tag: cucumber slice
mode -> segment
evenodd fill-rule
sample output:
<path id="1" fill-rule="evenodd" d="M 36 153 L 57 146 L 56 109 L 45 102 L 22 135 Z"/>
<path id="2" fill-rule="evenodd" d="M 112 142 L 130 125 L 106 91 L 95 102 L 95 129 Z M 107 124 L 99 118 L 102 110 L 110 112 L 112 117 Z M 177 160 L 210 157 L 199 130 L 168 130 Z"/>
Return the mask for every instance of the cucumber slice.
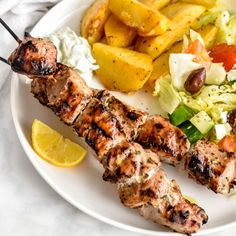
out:
<path id="1" fill-rule="evenodd" d="M 188 138 L 191 144 L 192 144 L 203 138 L 205 136 L 189 121 L 185 121 L 187 122 L 182 123 L 179 127 L 186 135 Z"/>
<path id="2" fill-rule="evenodd" d="M 202 112 L 197 113 L 195 116 L 190 119 L 190 121 L 201 133 L 205 135 L 206 134 L 211 130 L 214 126 L 215 125 L 213 121 L 208 115 L 205 111 L 200 111 Z"/>
<path id="3" fill-rule="evenodd" d="M 177 126 L 190 119 L 194 116 L 194 114 L 193 110 L 183 104 L 181 104 L 170 116 L 170 120 L 173 125 Z"/>

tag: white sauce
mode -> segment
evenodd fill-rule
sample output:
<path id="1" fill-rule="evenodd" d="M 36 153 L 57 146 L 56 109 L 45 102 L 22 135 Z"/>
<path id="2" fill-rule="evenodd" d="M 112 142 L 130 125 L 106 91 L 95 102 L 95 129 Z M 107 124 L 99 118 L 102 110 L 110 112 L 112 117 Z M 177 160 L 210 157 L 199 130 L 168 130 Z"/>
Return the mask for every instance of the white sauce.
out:
<path id="1" fill-rule="evenodd" d="M 58 51 L 58 59 L 57 57 L 58 62 L 60 62 L 77 70 L 81 77 L 87 82 L 91 81 L 93 75 L 93 71 L 97 69 L 98 69 L 98 67 L 94 58 L 92 57 L 91 50 L 90 46 L 86 39 L 83 38 L 76 35 L 76 33 L 68 27 L 66 27 L 53 34 L 50 35 L 49 38 L 52 41 L 56 47 Z"/>

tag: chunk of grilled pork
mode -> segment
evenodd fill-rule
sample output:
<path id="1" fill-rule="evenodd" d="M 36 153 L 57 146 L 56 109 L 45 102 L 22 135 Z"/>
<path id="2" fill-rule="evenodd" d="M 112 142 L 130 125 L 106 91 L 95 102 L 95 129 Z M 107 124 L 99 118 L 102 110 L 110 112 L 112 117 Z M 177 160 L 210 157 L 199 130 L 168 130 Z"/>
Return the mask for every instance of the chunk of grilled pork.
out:
<path id="1" fill-rule="evenodd" d="M 217 144 L 209 141 L 199 140 L 194 146 L 190 152 L 186 157 L 185 167 L 188 172 L 190 177 L 194 179 L 198 182 L 206 186 L 212 190 L 217 193 L 225 194 L 229 193 L 230 190 L 233 186 L 235 181 L 236 173 L 236 157 L 234 153 L 225 152 L 219 148 Z"/>
<path id="2" fill-rule="evenodd" d="M 138 134 L 138 131 L 141 126 L 146 122 L 148 115 L 147 113 L 140 110 L 122 102 L 112 95 L 106 90 L 100 90 L 96 95 L 96 96 L 110 111 L 117 119 L 119 122 L 122 129 L 125 134 L 126 138 L 129 140 L 135 140 Z"/>
<path id="3" fill-rule="evenodd" d="M 157 115 L 149 116 L 144 125 L 140 128 L 138 137 L 135 141 L 139 143 L 145 148 L 150 149 L 154 152 L 158 154 L 163 162 L 168 163 L 172 165 L 177 165 L 188 152 L 190 148 L 190 143 L 187 137 L 183 132 L 183 131 L 178 128 L 174 126 L 167 120 L 162 117 Z"/>
<path id="4" fill-rule="evenodd" d="M 10 56 L 8 60 L 11 66 L 12 70 L 18 73 L 27 75 L 28 76 L 46 76 L 52 74 L 57 68 L 57 52 L 56 48 L 52 42 L 46 39 L 35 38 L 28 36 L 22 41 L 16 49 Z"/>
<path id="5" fill-rule="evenodd" d="M 169 227 L 175 231 L 183 233 L 190 234 L 197 232 L 203 224 L 207 222 L 208 218 L 203 209 L 183 198 L 180 189 L 175 180 L 169 181 L 164 170 L 160 168 L 160 162 L 158 156 L 150 150 L 144 150 L 139 144 L 123 141 L 110 149 L 108 153 L 103 157 L 101 161 L 105 169 L 103 179 L 117 184 L 119 195 L 122 203 L 127 207 L 132 208 L 136 208 L 139 212 L 145 218 Z"/>
<path id="6" fill-rule="evenodd" d="M 92 99 L 87 106 L 81 115 L 79 116 L 74 125 L 74 128 L 78 135 L 85 138 L 86 141 L 95 152 L 99 159 L 100 159 L 114 146 L 123 140 L 126 140 L 125 135 L 122 130 L 119 122 L 116 118 L 104 104 L 96 98 L 92 98 Z"/>
<path id="7" fill-rule="evenodd" d="M 88 87 L 83 79 L 79 76 L 77 72 L 70 68 L 62 64 L 58 64 L 57 69 L 53 75 L 46 78 L 38 77 L 34 77 L 31 86 L 31 91 L 38 100 L 44 105 L 48 106 L 54 111 L 56 115 L 60 117 L 63 122 L 69 125 L 73 123 L 86 106 L 93 96 L 93 90 Z"/>

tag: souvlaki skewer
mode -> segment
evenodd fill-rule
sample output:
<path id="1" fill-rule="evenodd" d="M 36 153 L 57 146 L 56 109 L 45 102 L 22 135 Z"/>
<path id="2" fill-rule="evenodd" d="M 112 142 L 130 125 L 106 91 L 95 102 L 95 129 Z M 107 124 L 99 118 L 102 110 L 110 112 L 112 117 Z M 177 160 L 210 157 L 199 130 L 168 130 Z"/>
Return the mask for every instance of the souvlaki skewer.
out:
<path id="1" fill-rule="evenodd" d="M 53 110 L 65 123 L 72 126 L 79 136 L 84 137 L 86 142 L 93 148 L 97 155 L 97 159 L 101 162 L 104 167 L 105 171 L 103 176 L 104 180 L 117 184 L 118 192 L 122 203 L 127 207 L 137 209 L 145 218 L 169 227 L 174 230 L 183 233 L 190 234 L 198 231 L 202 225 L 206 223 L 208 218 L 204 210 L 195 204 L 191 203 L 182 196 L 180 189 L 175 180 L 168 180 L 164 170 L 160 166 L 159 156 L 150 150 L 145 150 L 141 145 L 131 140 L 137 137 L 139 126 L 145 122 L 147 118 L 147 114 L 124 104 L 111 95 L 106 90 L 100 91 L 90 89 L 76 71 L 66 66 L 56 62 L 57 54 L 56 48 L 50 41 L 43 39 L 37 39 L 30 37 L 26 37 L 11 56 L 8 61 L 14 71 L 26 75 L 32 79 L 31 90 L 34 95 L 42 104 L 47 106 Z M 116 117 L 117 112 L 120 112 L 120 116 Z"/>
<path id="2" fill-rule="evenodd" d="M 169 181 L 164 171 L 160 167 L 160 161 L 157 154 L 161 154 L 162 160 L 172 164 L 177 164 L 188 153 L 190 145 L 187 138 L 183 132 L 172 125 L 166 120 L 159 116 L 148 117 L 147 113 L 138 110 L 121 102 L 105 90 L 99 91 L 90 89 L 80 77 L 77 72 L 66 66 L 56 62 L 57 50 L 51 42 L 44 39 L 37 39 L 28 36 L 8 59 L 13 70 L 19 73 L 27 75 L 32 79 L 31 90 L 35 97 L 43 104 L 51 108 L 60 119 L 67 124 L 72 126 L 79 136 L 84 137 L 87 143 L 95 150 L 98 159 L 105 167 L 104 180 L 117 184 L 120 197 L 123 204 L 128 207 L 137 209 L 146 218 L 167 226 L 176 231 L 189 234 L 196 232 L 208 220 L 204 210 L 184 199 L 175 180 Z M 223 178 L 217 179 L 218 173 L 214 180 L 224 181 L 224 188 L 211 189 L 217 192 L 227 192 L 231 187 L 235 177 L 235 168 L 221 168 Z M 227 163 L 224 152 L 219 158 L 225 160 L 224 166 L 235 166 L 235 157 L 231 156 Z M 211 182 L 212 176 L 206 178 L 206 182 Z M 194 175 L 194 168 L 191 168 L 192 175 Z M 141 144 L 148 149 L 143 149 Z"/>
<path id="3" fill-rule="evenodd" d="M 161 165 L 158 155 L 148 149 L 146 150 L 138 143 L 131 141 L 131 137 L 137 135 L 134 131 L 139 122 L 143 122 L 142 112 L 134 110 L 130 107 L 126 106 L 106 91 L 100 91 L 92 90 L 86 86 L 84 82 L 75 71 L 64 65 L 58 64 L 58 69 L 53 76 L 45 78 L 34 78 L 32 82 L 31 91 L 40 102 L 49 107 L 62 119 L 69 121 L 71 117 L 77 117 L 70 124 L 79 136 L 84 138 L 91 148 L 95 151 L 97 159 L 103 166 L 105 170 L 103 175 L 103 179 L 112 183 L 117 184 L 118 193 L 122 203 L 127 207 L 137 209 L 145 218 L 169 227 L 174 230 L 183 233 L 190 234 L 196 232 L 207 220 L 207 216 L 203 209 L 196 205 L 191 203 L 182 196 L 180 189 L 175 180 L 168 180 L 164 170 L 161 169 Z M 125 125 L 122 125 L 121 120 L 128 119 L 129 125 L 129 129 L 125 129 Z M 115 112 L 120 112 L 120 118 L 116 117 Z M 79 116 L 73 115 L 75 111 L 79 113 Z"/>

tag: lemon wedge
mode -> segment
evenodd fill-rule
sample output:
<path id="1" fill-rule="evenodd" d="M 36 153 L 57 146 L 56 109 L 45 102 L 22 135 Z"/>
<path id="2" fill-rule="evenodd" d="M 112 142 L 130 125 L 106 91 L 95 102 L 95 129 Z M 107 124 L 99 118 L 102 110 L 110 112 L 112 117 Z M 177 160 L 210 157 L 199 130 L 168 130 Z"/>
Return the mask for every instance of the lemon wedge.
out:
<path id="1" fill-rule="evenodd" d="M 68 139 L 66 139 L 60 134 L 39 120 L 35 119 L 32 126 L 32 144 L 33 148 L 38 155 L 44 160 L 56 166 L 61 167 L 73 167 L 81 162 L 85 157 L 87 152 L 79 145 L 73 142 Z"/>
<path id="2" fill-rule="evenodd" d="M 197 200 L 190 196 L 186 195 L 184 195 L 184 198 L 190 202 L 190 203 L 194 204 L 198 204 Z"/>

